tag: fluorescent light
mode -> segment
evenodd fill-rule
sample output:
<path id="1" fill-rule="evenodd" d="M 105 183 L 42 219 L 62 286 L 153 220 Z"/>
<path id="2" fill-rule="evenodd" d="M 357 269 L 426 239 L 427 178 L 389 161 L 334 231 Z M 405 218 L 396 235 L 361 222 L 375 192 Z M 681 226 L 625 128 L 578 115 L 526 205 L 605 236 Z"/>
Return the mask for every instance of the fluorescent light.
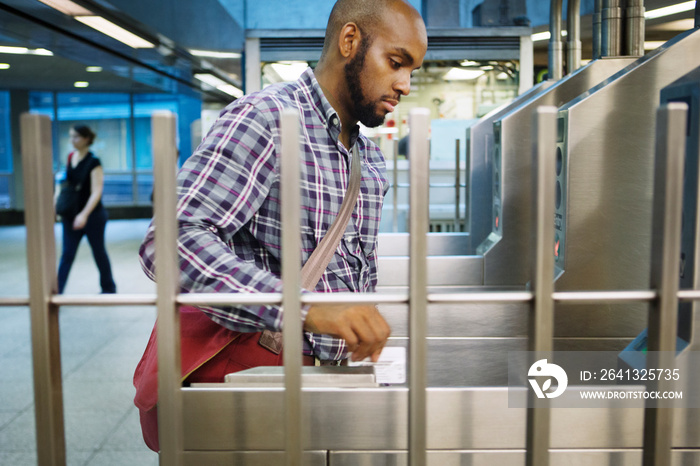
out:
<path id="1" fill-rule="evenodd" d="M 0 53 L 13 54 L 34 55 L 49 56 L 53 56 L 52 52 L 46 49 L 41 48 L 39 49 L 29 49 L 25 47 L 4 46 L 0 46 Z"/>
<path id="2" fill-rule="evenodd" d="M 544 31 L 542 32 L 536 33 L 531 35 L 531 38 L 533 42 L 548 40 L 550 39 L 551 35 L 549 31 Z"/>
<path id="3" fill-rule="evenodd" d="M 10 69 L 10 64 L 4 63 L 0 63 L 0 70 Z"/>
<path id="4" fill-rule="evenodd" d="M 199 73 L 194 75 L 195 78 L 210 86 L 237 98 L 241 97 L 244 95 L 243 91 L 236 87 L 211 74 L 207 73 Z"/>
<path id="5" fill-rule="evenodd" d="M 244 94 L 242 90 L 230 84 L 219 86 L 218 85 L 217 89 L 230 95 L 236 98 L 244 97 L 243 96 Z"/>
<path id="6" fill-rule="evenodd" d="M 471 70 L 456 68 L 452 68 L 444 75 L 443 79 L 448 81 L 457 80 L 472 80 L 477 78 L 481 76 L 485 73 L 483 70 Z"/>
<path id="7" fill-rule="evenodd" d="M 79 88 L 87 88 L 89 85 L 89 83 L 84 81 L 78 81 L 74 82 L 74 87 Z"/>
<path id="8" fill-rule="evenodd" d="M 696 1 L 688 1 L 677 4 L 652 10 L 646 11 L 644 15 L 646 20 L 653 19 L 667 16 L 675 14 L 693 10 L 696 5 Z"/>
<path id="9" fill-rule="evenodd" d="M 92 15 L 92 12 L 77 4 L 71 1 L 67 0 L 38 0 L 41 2 L 65 14 L 70 16 L 87 15 Z"/>
<path id="10" fill-rule="evenodd" d="M 498 80 L 506 80 L 510 77 L 509 76 L 506 72 L 502 72 L 498 74 L 497 73 L 496 78 Z"/>
<path id="11" fill-rule="evenodd" d="M 280 63 L 273 63 L 270 65 L 275 72 L 282 78 L 282 80 L 287 82 L 292 81 L 296 81 L 301 75 L 308 67 L 308 62 L 282 62 Z"/>
<path id="12" fill-rule="evenodd" d="M 98 66 L 90 66 L 86 67 L 86 69 L 87 72 L 100 72 L 103 70 L 102 67 Z"/>
<path id="13" fill-rule="evenodd" d="M 75 19 L 97 30 L 102 33 L 111 37 L 133 48 L 153 48 L 154 44 L 136 35 L 100 16 L 76 16 Z"/>
<path id="14" fill-rule="evenodd" d="M 531 35 L 531 38 L 533 42 L 548 40 L 552 37 L 550 31 L 544 31 L 542 32 L 536 33 Z M 568 34 L 566 30 L 562 30 L 562 37 L 566 37 Z"/>
<path id="15" fill-rule="evenodd" d="M 240 59 L 242 55 L 236 52 L 222 52 L 214 51 L 200 50 L 190 49 L 190 53 L 196 56 L 213 58 L 232 59 Z"/>

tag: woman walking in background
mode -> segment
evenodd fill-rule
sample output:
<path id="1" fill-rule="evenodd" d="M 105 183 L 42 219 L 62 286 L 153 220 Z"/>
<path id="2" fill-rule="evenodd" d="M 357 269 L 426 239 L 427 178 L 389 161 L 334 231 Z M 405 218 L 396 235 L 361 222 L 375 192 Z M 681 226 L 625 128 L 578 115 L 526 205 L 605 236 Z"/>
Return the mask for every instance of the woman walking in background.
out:
<path id="1" fill-rule="evenodd" d="M 116 287 L 112 274 L 110 262 L 105 246 L 105 231 L 108 214 L 101 201 L 104 183 L 104 175 L 100 160 L 89 149 L 95 138 L 93 131 L 86 125 L 76 125 L 70 131 L 70 140 L 75 150 L 69 155 L 66 170 L 66 185 L 63 189 L 72 189 L 76 191 L 75 202 L 71 213 L 62 215 L 63 237 L 62 253 L 58 271 L 58 292 L 63 293 L 69 273 L 77 252 L 82 236 L 87 236 L 100 276 L 101 293 L 116 293 Z"/>

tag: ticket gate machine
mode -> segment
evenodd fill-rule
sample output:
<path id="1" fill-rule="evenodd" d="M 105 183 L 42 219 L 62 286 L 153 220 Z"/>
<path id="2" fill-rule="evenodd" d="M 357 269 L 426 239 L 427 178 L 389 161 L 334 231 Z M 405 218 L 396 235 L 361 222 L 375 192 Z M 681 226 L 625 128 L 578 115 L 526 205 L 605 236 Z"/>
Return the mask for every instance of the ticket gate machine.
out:
<path id="1" fill-rule="evenodd" d="M 681 231 L 681 250 L 679 278 L 679 290 L 687 290 L 697 288 L 700 281 L 700 263 L 698 239 L 698 212 L 700 156 L 700 66 L 662 89 L 660 95 L 661 104 L 672 102 L 682 102 L 688 105 L 686 136 L 685 145 L 686 149 L 685 156 L 683 188 L 683 213 Z M 678 308 L 678 323 L 676 345 L 676 352 L 680 354 L 686 350 L 693 351 L 698 347 L 697 336 L 700 331 L 700 312 L 695 301 L 680 301 Z M 644 367 L 645 359 L 644 355 L 648 349 L 647 328 L 631 342 L 619 356 L 622 367 L 638 368 Z"/>

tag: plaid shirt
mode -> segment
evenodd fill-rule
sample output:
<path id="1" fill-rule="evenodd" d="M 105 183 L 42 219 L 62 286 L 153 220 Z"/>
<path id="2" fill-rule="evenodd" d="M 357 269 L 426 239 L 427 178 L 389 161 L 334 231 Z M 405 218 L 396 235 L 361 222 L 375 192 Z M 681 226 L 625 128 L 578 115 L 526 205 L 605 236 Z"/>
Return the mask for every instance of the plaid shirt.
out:
<path id="1" fill-rule="evenodd" d="M 178 242 L 182 292 L 255 293 L 280 292 L 281 233 L 279 187 L 280 112 L 285 108 L 297 109 L 301 123 L 300 143 L 303 159 L 301 181 L 301 209 L 302 262 L 306 261 L 329 229 L 337 214 L 347 189 L 351 152 L 339 141 L 340 119 L 325 97 L 311 69 L 307 69 L 297 82 L 275 85 L 237 100 L 226 107 L 194 154 L 185 162 L 178 175 L 178 201 L 177 215 L 180 229 Z M 383 199 L 388 189 L 385 161 L 378 147 L 359 133 L 356 126 L 350 144 L 357 144 L 362 162 L 362 180 L 360 193 L 352 218 L 328 267 L 316 287 L 315 292 L 372 292 L 377 284 L 376 245 Z M 282 311 L 278 306 L 242 306 L 223 308 L 201 307 L 214 321 L 235 331 L 256 332 L 265 329 L 281 331 Z M 316 355 L 319 359 L 340 359 L 347 357 L 344 340 L 306 332 L 303 353 Z M 140 249 L 142 267 L 150 278 L 154 280 L 154 258 L 153 229 L 152 224 Z"/>

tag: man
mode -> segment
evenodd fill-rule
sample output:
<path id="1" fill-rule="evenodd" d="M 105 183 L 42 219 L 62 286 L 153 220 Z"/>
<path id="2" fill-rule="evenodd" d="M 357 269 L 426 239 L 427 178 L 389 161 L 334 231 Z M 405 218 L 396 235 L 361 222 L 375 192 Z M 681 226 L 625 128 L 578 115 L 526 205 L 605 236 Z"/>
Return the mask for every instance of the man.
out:
<path id="1" fill-rule="evenodd" d="M 427 47 L 427 33 L 420 14 L 404 0 L 338 0 L 330 14 L 322 55 L 315 70 L 307 69 L 296 83 L 275 85 L 232 102 L 223 112 L 195 153 L 185 162 L 178 176 L 178 217 L 180 228 L 178 246 L 181 262 L 181 286 L 184 292 L 280 292 L 281 229 L 279 195 L 279 122 L 282 109 L 290 108 L 299 112 L 302 136 L 302 261 L 306 261 L 331 226 L 346 193 L 353 145 L 358 147 L 363 182 L 357 204 L 340 244 L 314 291 L 319 292 L 372 292 L 376 284 L 376 243 L 383 198 L 388 188 L 384 159 L 378 147 L 359 133 L 358 121 L 376 128 L 410 90 L 410 73 L 421 66 Z M 391 330 L 374 305 L 313 305 L 302 310 L 305 360 L 341 361 L 351 352 L 354 361 L 370 357 L 376 362 Z M 244 335 L 233 343 L 243 348 L 247 337 L 263 330 L 281 331 L 282 311 L 278 306 L 201 307 L 208 320 Z M 223 364 L 228 373 L 251 366 L 277 363 L 237 354 L 224 362 L 206 359 L 190 373 L 182 366 L 188 381 L 212 381 L 212 365 Z M 153 232 L 150 228 L 140 252 L 145 272 L 154 279 Z M 145 439 L 148 421 L 144 422 L 144 412 L 153 407 L 139 399 L 139 367 L 135 380 Z"/>

